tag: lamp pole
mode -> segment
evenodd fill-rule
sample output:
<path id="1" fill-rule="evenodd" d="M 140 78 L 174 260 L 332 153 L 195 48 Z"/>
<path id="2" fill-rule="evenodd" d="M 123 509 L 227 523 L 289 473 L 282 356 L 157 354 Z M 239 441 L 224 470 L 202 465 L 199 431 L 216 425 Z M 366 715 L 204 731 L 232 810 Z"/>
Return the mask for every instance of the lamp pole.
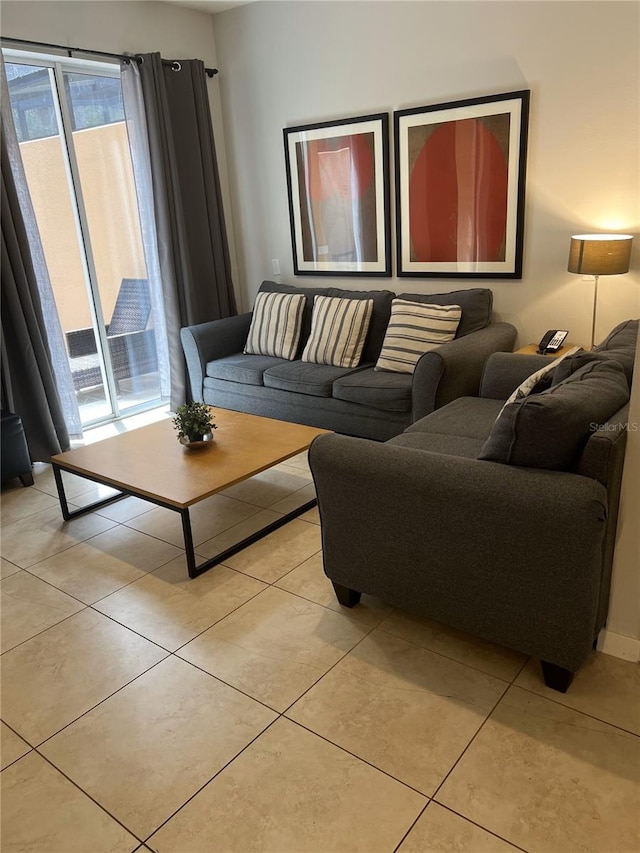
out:
<path id="1" fill-rule="evenodd" d="M 593 349 L 595 345 L 596 314 L 597 310 L 597 294 L 598 286 L 599 274 L 594 274 L 594 294 L 593 311 L 593 315 L 591 337 L 591 349 Z"/>

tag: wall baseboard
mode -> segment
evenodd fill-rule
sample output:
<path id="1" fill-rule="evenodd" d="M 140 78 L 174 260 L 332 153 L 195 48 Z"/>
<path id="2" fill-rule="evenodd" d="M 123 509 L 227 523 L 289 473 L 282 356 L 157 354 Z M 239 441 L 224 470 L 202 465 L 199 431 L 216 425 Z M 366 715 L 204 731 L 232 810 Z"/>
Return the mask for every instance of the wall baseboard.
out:
<path id="1" fill-rule="evenodd" d="M 640 661 L 640 639 L 625 636 L 603 629 L 598 636 L 597 646 L 597 650 L 603 653 L 619 658 L 635 662 Z"/>

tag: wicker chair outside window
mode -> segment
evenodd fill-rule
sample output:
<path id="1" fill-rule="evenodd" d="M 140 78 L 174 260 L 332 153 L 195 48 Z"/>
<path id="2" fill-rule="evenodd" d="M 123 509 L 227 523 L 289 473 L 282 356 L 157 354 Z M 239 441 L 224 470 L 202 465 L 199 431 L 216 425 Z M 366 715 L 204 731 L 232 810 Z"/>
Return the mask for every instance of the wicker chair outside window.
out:
<path id="1" fill-rule="evenodd" d="M 154 330 L 147 327 L 151 311 L 151 302 L 148 281 L 144 279 L 123 278 L 121 283 L 110 323 L 106 327 L 108 346 L 115 379 L 117 384 L 122 380 L 156 371 L 158 366 Z M 67 331 L 66 339 L 75 392 L 102 384 L 102 377 L 97 356 L 97 345 L 93 327 Z"/>

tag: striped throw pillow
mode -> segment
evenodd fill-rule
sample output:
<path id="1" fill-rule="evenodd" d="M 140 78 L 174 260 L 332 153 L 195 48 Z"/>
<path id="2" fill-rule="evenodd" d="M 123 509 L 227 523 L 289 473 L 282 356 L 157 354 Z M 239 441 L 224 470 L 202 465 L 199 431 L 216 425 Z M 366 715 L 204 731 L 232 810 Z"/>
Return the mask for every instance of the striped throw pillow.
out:
<path id="1" fill-rule="evenodd" d="M 256 297 L 251 324 L 243 353 L 274 356 L 289 360 L 294 360 L 299 345 L 302 323 L 302 316 L 306 297 L 302 294 L 295 294 L 259 292 Z"/>
<path id="2" fill-rule="evenodd" d="M 356 367 L 360 362 L 373 310 L 373 300 L 321 296 L 316 295 L 314 299 L 311 332 L 302 355 L 302 361 L 342 367 Z"/>
<path id="3" fill-rule="evenodd" d="M 393 299 L 391 309 L 391 314 L 380 355 L 374 369 L 407 373 L 413 373 L 416 363 L 424 353 L 454 338 L 462 315 L 462 308 L 458 305 L 434 305 L 398 299 Z"/>

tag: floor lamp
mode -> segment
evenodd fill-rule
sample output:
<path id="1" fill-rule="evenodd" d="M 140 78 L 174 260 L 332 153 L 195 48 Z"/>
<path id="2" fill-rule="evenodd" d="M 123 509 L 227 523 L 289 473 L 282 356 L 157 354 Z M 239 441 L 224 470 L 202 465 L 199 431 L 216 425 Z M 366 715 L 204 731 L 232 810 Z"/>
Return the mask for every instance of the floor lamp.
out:
<path id="1" fill-rule="evenodd" d="M 630 263 L 631 248 L 633 237 L 629 235 L 619 234 L 583 234 L 571 236 L 571 241 L 568 268 L 569 272 L 595 277 L 591 342 L 591 349 L 595 343 L 595 336 L 598 280 L 600 275 L 616 275 L 628 272 Z"/>

